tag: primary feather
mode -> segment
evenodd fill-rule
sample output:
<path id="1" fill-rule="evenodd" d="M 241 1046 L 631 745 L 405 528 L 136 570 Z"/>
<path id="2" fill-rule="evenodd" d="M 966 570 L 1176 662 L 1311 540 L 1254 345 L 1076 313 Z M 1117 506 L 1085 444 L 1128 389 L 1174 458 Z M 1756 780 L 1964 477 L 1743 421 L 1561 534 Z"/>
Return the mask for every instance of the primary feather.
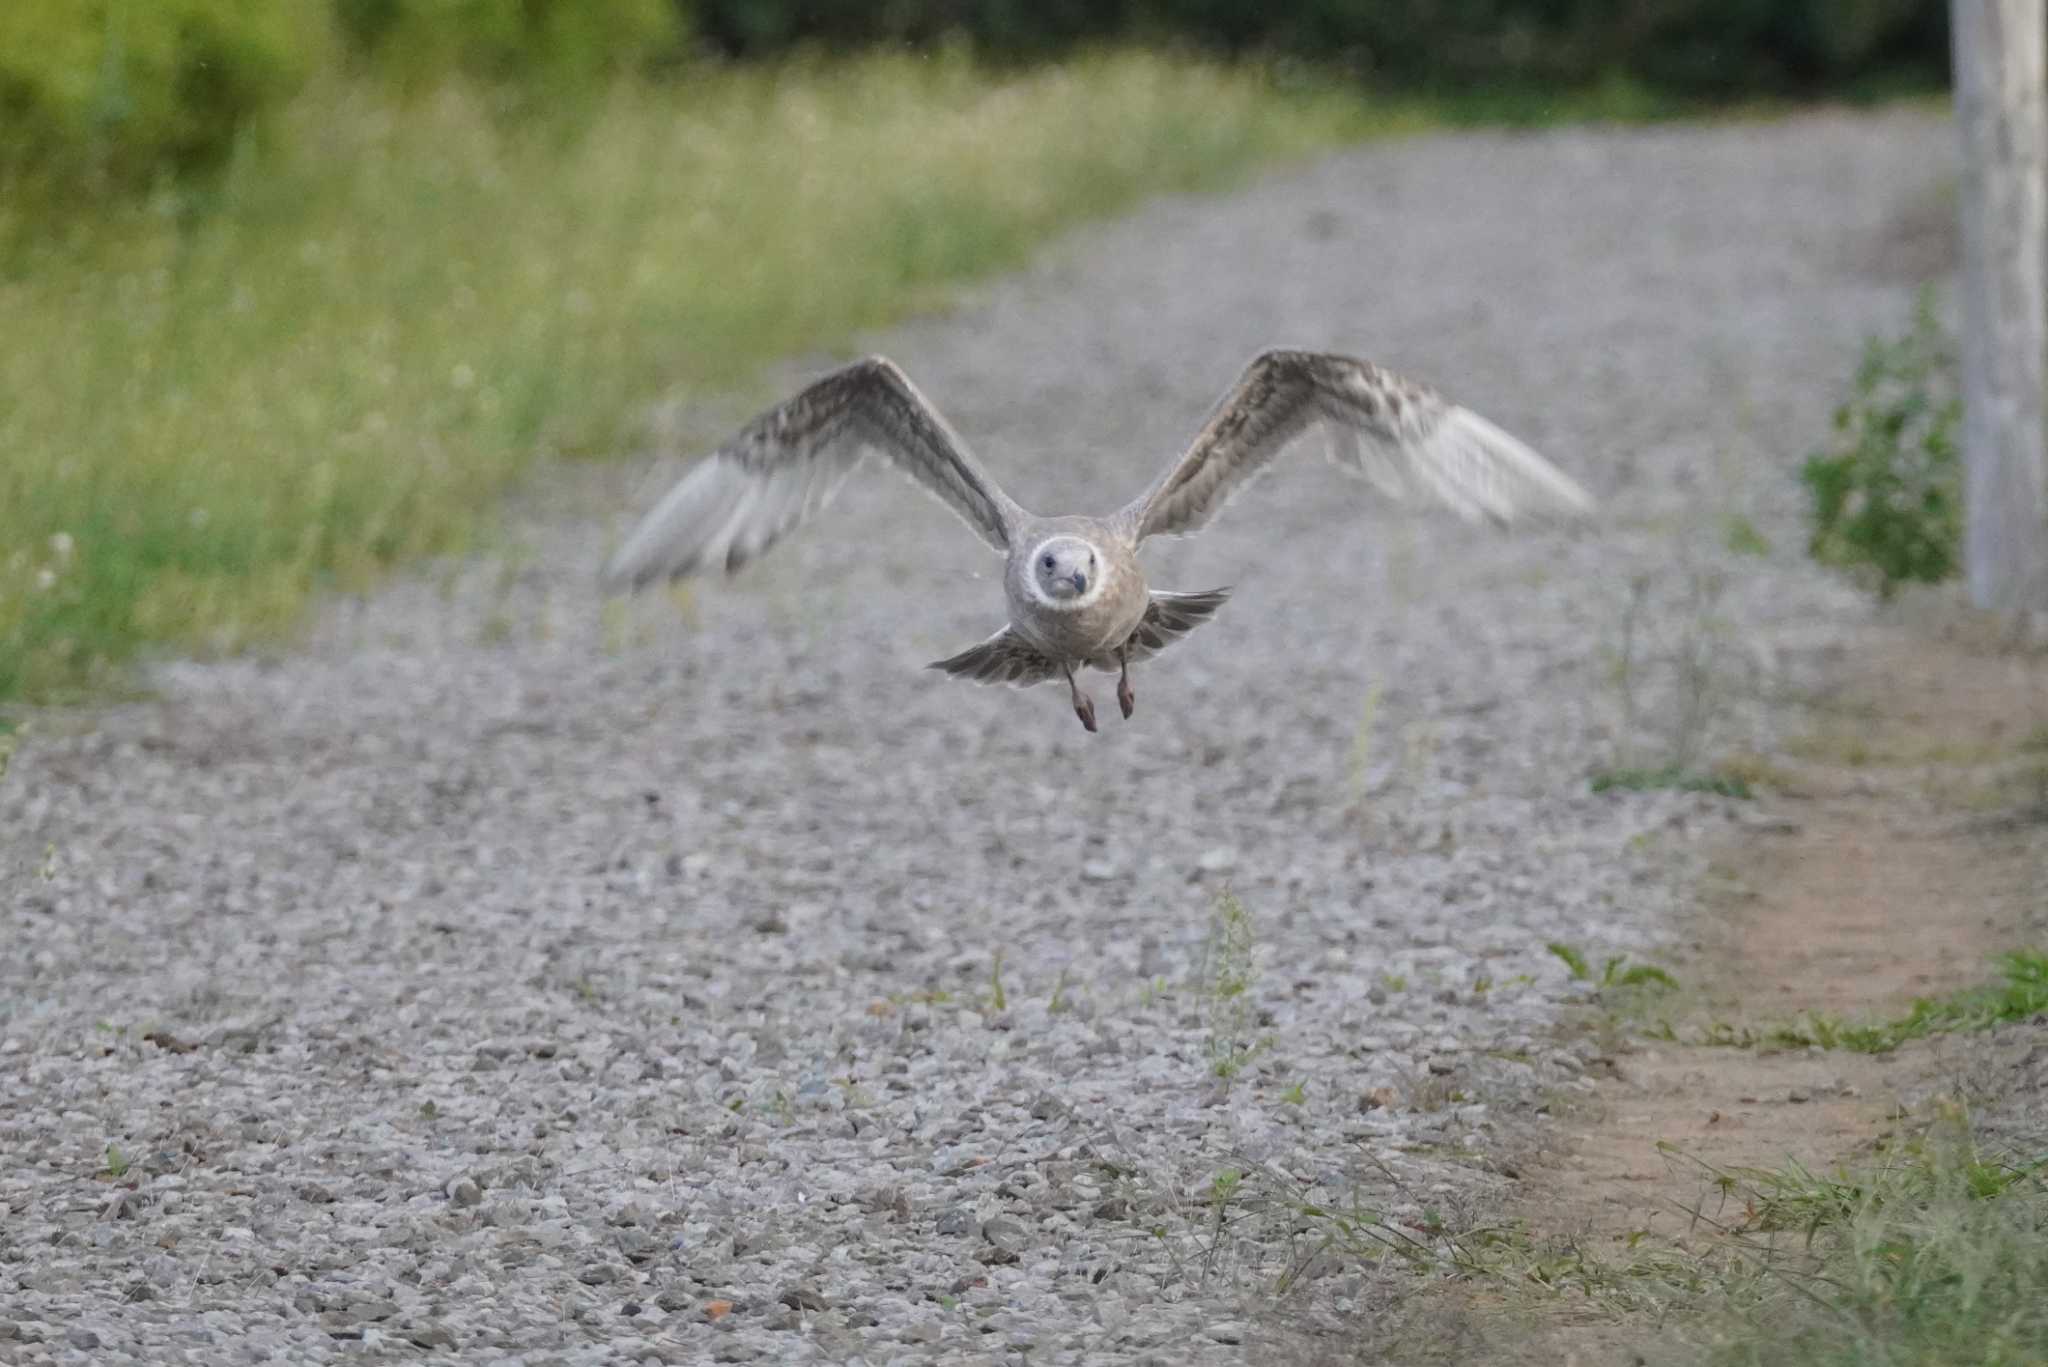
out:
<path id="1" fill-rule="evenodd" d="M 1423 493 L 1469 518 L 1487 517 L 1503 523 L 1522 511 L 1584 511 L 1592 502 L 1581 488 L 1525 444 L 1473 412 L 1447 401 L 1434 391 L 1362 360 L 1322 353 L 1271 349 L 1254 358 L 1182 456 L 1142 495 L 1117 516 L 1135 542 L 1153 535 L 1182 535 L 1198 530 L 1282 452 L 1316 426 L 1324 430 L 1332 460 L 1396 498 Z"/>
<path id="2" fill-rule="evenodd" d="M 934 408 L 891 361 L 871 357 L 826 375 L 780 405 L 763 413 L 690 471 L 637 525 L 606 564 L 602 577 L 606 587 L 631 589 L 660 578 L 677 578 L 711 568 L 734 572 L 825 506 L 867 454 L 877 452 L 955 511 L 992 548 L 1003 551 L 1020 512 Z"/>

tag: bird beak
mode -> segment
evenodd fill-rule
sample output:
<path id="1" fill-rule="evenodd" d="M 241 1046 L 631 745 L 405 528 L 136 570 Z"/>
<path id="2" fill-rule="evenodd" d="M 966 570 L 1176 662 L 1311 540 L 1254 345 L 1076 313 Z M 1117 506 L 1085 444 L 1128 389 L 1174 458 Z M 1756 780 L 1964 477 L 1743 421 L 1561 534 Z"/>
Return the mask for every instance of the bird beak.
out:
<path id="1" fill-rule="evenodd" d="M 1085 575 L 1077 572 L 1071 576 L 1071 581 L 1077 594 L 1085 593 L 1087 586 L 1087 579 Z"/>

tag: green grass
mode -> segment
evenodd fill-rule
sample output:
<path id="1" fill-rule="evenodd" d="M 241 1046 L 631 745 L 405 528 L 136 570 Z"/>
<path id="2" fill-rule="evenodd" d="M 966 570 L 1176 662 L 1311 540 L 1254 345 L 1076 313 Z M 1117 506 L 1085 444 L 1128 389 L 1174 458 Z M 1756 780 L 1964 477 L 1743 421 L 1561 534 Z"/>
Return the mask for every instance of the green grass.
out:
<path id="1" fill-rule="evenodd" d="M 2048 1360 L 2048 1156 L 1982 1152 L 1964 1115 L 1952 1109 L 1925 1134 L 1897 1147 L 1872 1169 L 1819 1176 L 1796 1166 L 1777 1172 L 1721 1173 L 1723 1191 L 1741 1201 L 1742 1227 L 1734 1232 L 1756 1277 L 1739 1285 L 1707 1359 L 1719 1367 L 1911 1367 L 1969 1363 L 1976 1367 L 2014 1367 Z M 1776 1229 L 1800 1235 L 1790 1247 L 1756 1237 Z"/>
<path id="2" fill-rule="evenodd" d="M 1818 1047 L 1868 1053 L 1888 1053 L 1905 1043 L 1937 1034 L 1988 1028 L 2001 1023 L 2021 1021 L 2048 1012 L 2048 952 L 2021 949 L 1998 957 L 2001 981 L 1961 990 L 1943 997 L 1916 999 L 1906 1014 L 1889 1021 L 1861 1024 L 1847 1023 L 1820 1013 L 1808 1013 L 1772 1034 L 1770 1042 L 1794 1047 Z"/>
<path id="3" fill-rule="evenodd" d="M 313 591 L 362 585 L 402 558 L 463 546 L 487 527 L 491 499 L 542 453 L 608 454 L 624 443 L 637 405 L 660 396 L 739 389 L 772 357 L 845 346 L 856 333 L 933 303 L 951 283 L 1014 264 L 1055 230 L 1158 192 L 1220 187 L 1251 167 L 1426 119 L 1415 107 L 1378 109 L 1314 83 L 1282 89 L 1256 72 L 1133 53 L 1107 53 L 1020 75 L 980 70 L 964 57 L 883 55 L 844 63 L 696 72 L 665 85 L 627 84 L 553 119 L 507 118 L 484 88 L 456 84 L 404 105 L 383 88 L 331 78 L 306 91 L 276 124 L 246 138 L 217 180 L 131 204 L 53 205 L 26 186 L 0 184 L 0 308 L 9 336 L 0 371 L 0 698 L 54 699 L 108 684 L 141 648 L 229 649 L 287 628 Z"/>
<path id="4" fill-rule="evenodd" d="M 1590 781 L 1591 792 L 1600 793 L 1612 790 L 1635 791 L 1670 790 L 1705 793 L 1740 799 L 1752 799 L 1753 792 L 1746 780 L 1731 774 L 1701 773 L 1676 764 L 1655 768 L 1625 768 L 1606 770 L 1594 775 Z"/>
<path id="5" fill-rule="evenodd" d="M 1601 988 L 1626 987 L 1630 988 L 1654 986 L 1666 989 L 1676 989 L 1678 982 L 1668 971 L 1653 965 L 1627 963 L 1626 956 L 1612 956 L 1605 961 L 1597 975 L 1582 950 L 1563 942 L 1551 942 L 1546 945 L 1547 951 L 1563 963 L 1574 980 L 1592 983 Z"/>
<path id="6" fill-rule="evenodd" d="M 1800 1049 L 1815 1048 L 1874 1054 L 1889 1053 L 1912 1041 L 1946 1033 L 1986 1029 L 1999 1024 L 2023 1021 L 2048 1012 L 2048 952 L 2024 948 L 1998 956 L 1999 979 L 1940 997 L 1916 998 L 1905 1014 L 1885 1021 L 1852 1021 L 1824 1012 L 1806 1011 L 1788 1022 L 1762 1029 L 1739 1028 L 1723 1021 L 1709 1026 L 1695 1042 L 1719 1047 Z"/>

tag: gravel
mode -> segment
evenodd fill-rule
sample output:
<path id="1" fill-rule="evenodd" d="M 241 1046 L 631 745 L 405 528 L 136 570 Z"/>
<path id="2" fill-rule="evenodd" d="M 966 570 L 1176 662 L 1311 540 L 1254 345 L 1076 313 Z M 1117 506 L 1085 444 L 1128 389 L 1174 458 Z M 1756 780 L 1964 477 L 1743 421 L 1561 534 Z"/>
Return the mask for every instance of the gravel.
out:
<path id="1" fill-rule="evenodd" d="M 917 669 L 998 625 L 997 567 L 945 513 L 890 479 L 858 481 L 826 520 L 735 581 L 601 611 L 590 585 L 609 536 L 679 468 L 674 458 L 546 472 L 518 502 L 500 550 L 334 604 L 290 651 L 159 667 L 148 700 L 39 720 L 0 791 L 0 1358 L 16 1363 L 310 1361 L 445 1352 L 479 1362 L 1231 1363 L 1274 1360 L 1281 1323 L 1357 1324 L 1385 1285 L 1353 1260 L 1319 1257 L 1281 1298 L 1303 1193 L 1426 1231 L 1499 1200 L 1546 1097 L 1575 1085 L 1586 1060 L 1551 1032 L 1577 985 L 1544 944 L 1655 958 L 1732 803 L 1709 795 L 1588 791 L 1602 766 L 1755 742 L 1770 722 L 1742 680 L 1808 678 L 1868 609 L 1801 559 L 1794 466 L 1824 431 L 1864 333 L 1903 321 L 1912 287 L 1887 226 L 1925 201 L 1953 160 L 1945 121 L 1895 112 L 1716 127 L 1435 136 L 1369 146 L 1223 198 L 1173 199 L 1059 243 L 1030 270 L 872 343 L 899 359 L 1027 505 L 1103 509 L 1141 487 L 1260 345 L 1341 346 L 1434 382 L 1550 453 L 1608 502 L 1598 527 L 1502 534 L 1393 510 L 1308 459 L 1254 488 L 1212 532 L 1150 553 L 1156 584 L 1238 589 L 1218 621 L 1137 674 L 1138 715 L 1085 736 L 1057 691 L 974 690 Z M 1639 641 L 1714 637 L 1712 707 L 1687 719 L 1676 673 L 1638 651 L 1625 694 L 1613 664 L 1632 593 Z M 692 442 L 715 433 L 763 393 L 675 409 Z M 1776 548 L 1756 559 L 1722 545 L 1739 514 Z"/>

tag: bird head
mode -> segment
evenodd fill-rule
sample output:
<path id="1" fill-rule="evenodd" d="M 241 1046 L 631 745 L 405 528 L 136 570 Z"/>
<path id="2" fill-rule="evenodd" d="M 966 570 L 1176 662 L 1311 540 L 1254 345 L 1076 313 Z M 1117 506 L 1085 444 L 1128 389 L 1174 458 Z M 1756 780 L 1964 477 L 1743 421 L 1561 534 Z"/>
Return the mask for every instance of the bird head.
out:
<path id="1" fill-rule="evenodd" d="M 1099 584 L 1101 566 L 1095 548 L 1086 541 L 1073 536 L 1059 536 L 1048 540 L 1033 549 L 1030 569 L 1035 584 L 1043 597 L 1055 603 L 1072 603 L 1086 598 Z"/>

